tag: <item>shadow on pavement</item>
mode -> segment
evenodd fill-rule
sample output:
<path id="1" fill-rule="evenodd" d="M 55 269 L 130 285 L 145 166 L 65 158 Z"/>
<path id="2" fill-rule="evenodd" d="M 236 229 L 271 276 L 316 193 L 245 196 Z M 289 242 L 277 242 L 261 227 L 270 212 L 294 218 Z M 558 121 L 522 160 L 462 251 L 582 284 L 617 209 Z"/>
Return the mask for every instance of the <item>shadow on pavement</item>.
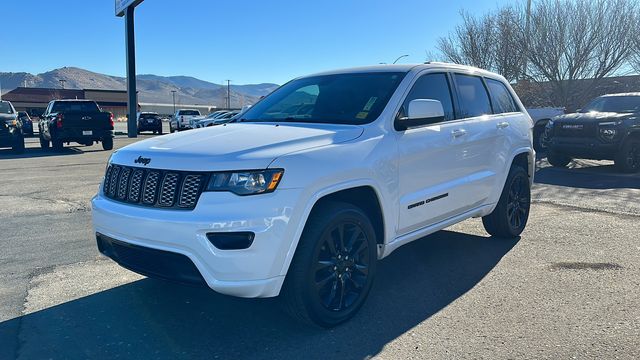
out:
<path id="1" fill-rule="evenodd" d="M 101 148 L 95 148 L 86 147 L 83 149 L 73 146 L 67 146 L 69 147 L 64 147 L 62 151 L 58 152 L 54 151 L 51 149 L 44 150 L 40 148 L 27 147 L 23 154 L 16 154 L 10 149 L 0 149 L 0 160 L 5 159 L 21 159 L 25 158 L 46 157 L 56 156 L 77 155 L 94 152 L 103 151 Z"/>
<path id="2" fill-rule="evenodd" d="M 447 231 L 442 231 L 401 248 L 381 262 L 376 282 L 368 300 L 358 315 L 348 323 L 331 330 L 309 328 L 292 321 L 279 310 L 277 299 L 242 299 L 223 296 L 206 289 L 185 287 L 152 279 L 144 279 L 4 322 L 0 324 L 0 339 L 13 339 L 14 344 L 0 344 L 0 348 L 13 348 L 23 358 L 166 358 L 175 359 L 204 358 L 325 359 L 329 358 L 360 359 L 379 353 L 385 345 L 438 312 L 475 286 L 518 241 L 488 238 Z M 16 328 L 20 328 L 19 342 L 15 340 Z"/>
<path id="3" fill-rule="evenodd" d="M 635 189 L 640 189 L 640 173 L 632 174 L 621 173 L 611 162 L 583 160 L 577 159 L 572 161 L 567 168 L 555 168 L 548 164 L 544 154 L 537 153 L 536 172 L 534 179 L 535 183 L 550 185 L 589 189 L 597 190 L 626 188 Z"/>

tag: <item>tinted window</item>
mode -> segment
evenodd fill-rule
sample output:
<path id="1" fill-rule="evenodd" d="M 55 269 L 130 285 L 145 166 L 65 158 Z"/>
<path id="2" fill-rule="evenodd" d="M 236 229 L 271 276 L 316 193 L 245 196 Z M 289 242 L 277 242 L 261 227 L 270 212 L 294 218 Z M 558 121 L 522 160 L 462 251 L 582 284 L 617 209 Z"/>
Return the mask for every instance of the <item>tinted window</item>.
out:
<path id="1" fill-rule="evenodd" d="M 454 113 L 450 89 L 446 75 L 442 73 L 438 73 L 434 74 L 428 74 L 419 78 L 413 86 L 403 104 L 402 111 L 403 112 L 402 116 L 406 116 L 409 102 L 416 99 L 431 99 L 440 101 L 442 104 L 445 116 L 445 121 L 454 119 Z"/>
<path id="2" fill-rule="evenodd" d="M 146 114 L 144 113 L 140 115 L 141 120 L 142 119 L 158 119 L 159 117 L 159 115 L 157 114 Z"/>
<path id="3" fill-rule="evenodd" d="M 4 102 L 0 102 L 0 114 L 13 114 L 13 110 L 10 104 L 11 103 L 6 102 L 2 101 Z"/>
<path id="4" fill-rule="evenodd" d="M 603 112 L 640 112 L 640 96 L 607 96 L 601 97 L 595 99 L 582 109 L 581 112 L 588 112 L 592 111 Z"/>
<path id="5" fill-rule="evenodd" d="M 406 73 L 388 72 L 373 72 L 371 73 L 350 73 L 314 76 L 294 80 L 280 87 L 272 93 L 245 112 L 241 120 L 248 121 L 278 122 L 282 121 L 322 123 L 359 124 L 369 123 L 378 117 L 386 106 L 389 99 Z"/>
<path id="6" fill-rule="evenodd" d="M 199 111 L 195 110 L 180 110 L 178 113 L 179 116 L 198 116 L 200 115 Z"/>
<path id="7" fill-rule="evenodd" d="M 60 112 L 98 112 L 100 111 L 96 103 L 92 101 L 58 101 L 54 103 L 51 112 L 55 113 Z"/>
<path id="8" fill-rule="evenodd" d="M 502 82 L 496 80 L 490 79 L 485 79 L 490 93 L 495 115 L 496 114 L 515 112 L 519 111 L 510 93 L 506 87 Z"/>
<path id="9" fill-rule="evenodd" d="M 479 116 L 492 113 L 489 97 L 482 81 L 481 77 L 457 74 L 455 76 L 460 101 L 461 113 L 463 118 Z"/>

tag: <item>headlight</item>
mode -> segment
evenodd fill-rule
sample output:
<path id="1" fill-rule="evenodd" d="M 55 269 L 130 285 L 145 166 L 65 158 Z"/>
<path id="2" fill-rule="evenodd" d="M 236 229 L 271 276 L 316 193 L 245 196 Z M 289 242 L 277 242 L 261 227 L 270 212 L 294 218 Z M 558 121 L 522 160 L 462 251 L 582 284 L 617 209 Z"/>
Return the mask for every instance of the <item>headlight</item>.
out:
<path id="1" fill-rule="evenodd" d="M 11 126 L 15 126 L 17 125 L 17 121 L 15 120 L 7 120 L 5 121 L 6 125 Z"/>
<path id="2" fill-rule="evenodd" d="M 281 180 L 284 170 L 280 169 L 267 169 L 269 170 L 253 171 L 223 172 L 212 173 L 211 177 L 207 186 L 206 191 L 228 191 L 238 195 L 249 195 L 273 192 Z"/>

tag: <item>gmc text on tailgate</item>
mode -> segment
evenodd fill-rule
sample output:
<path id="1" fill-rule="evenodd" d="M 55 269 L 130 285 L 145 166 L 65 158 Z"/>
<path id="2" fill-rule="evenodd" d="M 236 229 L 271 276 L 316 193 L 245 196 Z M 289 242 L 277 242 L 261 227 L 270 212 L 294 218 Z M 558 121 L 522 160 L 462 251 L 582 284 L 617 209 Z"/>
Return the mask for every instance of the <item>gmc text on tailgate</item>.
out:
<path id="1" fill-rule="evenodd" d="M 87 100 L 53 100 L 48 105 L 43 116 L 43 120 L 39 122 L 40 142 L 42 149 L 48 149 L 50 144 L 55 151 L 62 151 L 64 143 L 73 142 L 89 146 L 93 145 L 94 142 L 101 142 L 104 150 L 111 150 L 113 147 L 113 132 L 114 126 L 112 113 L 102 111 L 95 101 Z"/>

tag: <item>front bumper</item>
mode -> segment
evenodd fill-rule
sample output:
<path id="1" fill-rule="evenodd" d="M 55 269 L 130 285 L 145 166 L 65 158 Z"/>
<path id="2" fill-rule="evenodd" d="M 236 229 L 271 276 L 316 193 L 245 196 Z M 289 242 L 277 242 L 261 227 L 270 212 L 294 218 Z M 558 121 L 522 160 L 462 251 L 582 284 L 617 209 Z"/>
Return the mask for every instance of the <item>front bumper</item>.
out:
<path id="1" fill-rule="evenodd" d="M 138 124 L 138 130 L 141 131 L 155 131 L 159 129 L 162 129 L 162 123 L 149 123 L 143 122 Z"/>
<path id="2" fill-rule="evenodd" d="M 230 193 L 216 192 L 206 192 L 202 194 L 195 209 L 190 211 L 150 208 L 116 202 L 98 194 L 92 199 L 92 209 L 94 232 L 102 236 L 128 245 L 159 252 L 181 255 L 193 264 L 206 284 L 216 292 L 241 297 L 272 297 L 278 295 L 285 276 L 283 269 L 298 227 L 290 220 L 301 194 L 301 189 L 287 189 L 268 194 L 241 197 Z M 250 247 L 242 250 L 221 250 L 212 245 L 205 235 L 210 232 L 235 232 L 251 231 L 256 235 Z M 171 272 L 160 272 L 149 268 L 149 260 L 142 264 L 122 261 L 103 251 L 105 255 L 109 256 L 131 270 L 147 275 L 172 279 Z M 164 256 L 155 256 L 158 264 L 166 261 Z M 182 281 L 177 271 L 175 280 Z"/>
<path id="3" fill-rule="evenodd" d="M 620 146 L 620 144 L 616 142 L 612 143 L 604 143 L 596 139 L 586 139 L 582 138 L 578 139 L 564 138 L 553 138 L 549 144 L 549 150 L 558 153 L 567 155 L 576 158 L 585 158 L 597 160 L 613 160 Z"/>

